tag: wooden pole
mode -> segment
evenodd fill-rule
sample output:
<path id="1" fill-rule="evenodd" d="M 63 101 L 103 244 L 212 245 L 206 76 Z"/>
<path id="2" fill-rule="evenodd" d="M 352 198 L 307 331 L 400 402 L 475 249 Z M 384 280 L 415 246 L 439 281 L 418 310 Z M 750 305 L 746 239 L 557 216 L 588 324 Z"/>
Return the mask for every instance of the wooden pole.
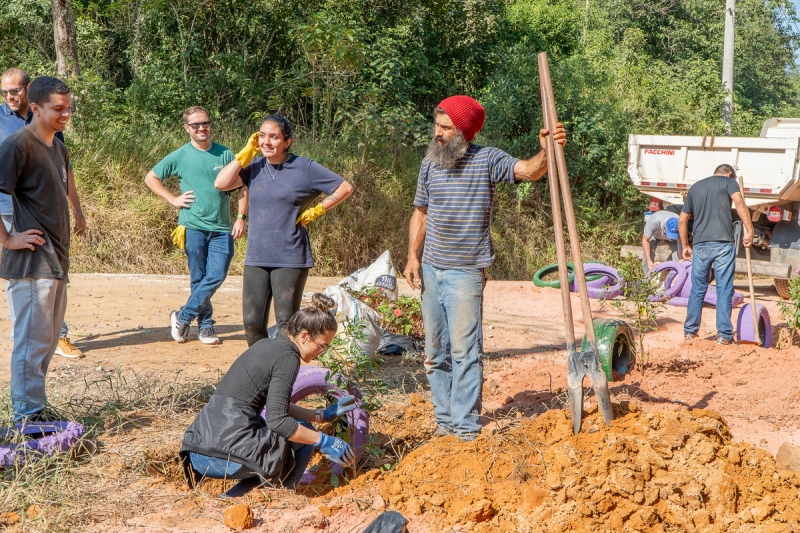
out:
<path id="1" fill-rule="evenodd" d="M 750 299 L 753 322 L 755 341 L 758 345 L 761 345 L 759 322 L 757 313 L 754 293 L 754 289 L 751 260 L 751 252 L 750 247 L 745 247 L 746 261 L 747 263 L 748 279 L 750 295 Z M 744 196 L 743 179 L 741 175 L 738 178 L 738 184 L 744 202 Z M 744 225 L 742 225 L 742 231 L 744 231 Z"/>
<path id="2" fill-rule="evenodd" d="M 561 193 L 569 236 L 574 268 L 575 281 L 580 295 L 586 337 L 589 342 L 589 351 L 596 351 L 596 341 L 590 304 L 583 267 L 580 245 L 565 158 L 563 148 L 560 144 L 552 142 L 556 152 L 547 154 L 549 158 L 555 157 L 558 176 L 561 186 Z M 550 137 L 554 134 L 558 120 L 553 93 L 548 60 L 546 53 L 539 53 L 538 58 L 540 75 L 544 100 L 543 104 L 547 109 L 547 121 L 546 126 L 550 133 Z"/>

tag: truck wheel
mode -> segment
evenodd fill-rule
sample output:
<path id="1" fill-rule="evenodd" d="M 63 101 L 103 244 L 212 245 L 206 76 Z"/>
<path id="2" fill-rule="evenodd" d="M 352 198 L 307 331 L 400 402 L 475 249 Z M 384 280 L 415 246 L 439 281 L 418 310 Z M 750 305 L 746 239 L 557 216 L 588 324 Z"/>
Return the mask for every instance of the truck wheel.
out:
<path id="1" fill-rule="evenodd" d="M 305 398 L 314 394 L 327 394 L 338 400 L 346 395 L 351 394 L 356 397 L 356 409 L 344 416 L 350 429 L 351 439 L 350 443 L 356 456 L 356 461 L 360 461 L 363 455 L 369 430 L 369 413 L 363 405 L 360 392 L 356 389 L 349 391 L 336 388 L 326 377 L 329 371 L 325 368 L 314 366 L 302 366 L 299 371 L 293 387 L 290 402 L 296 403 Z M 314 472 L 306 471 L 303 476 L 300 483 L 307 484 L 314 480 Z M 333 463 L 330 467 L 331 472 L 338 476 L 342 474 L 344 468 L 339 465 Z"/>
<path id="2" fill-rule="evenodd" d="M 556 288 L 560 288 L 560 279 L 550 280 L 541 279 L 545 276 L 553 274 L 558 272 L 558 263 L 553 263 L 540 269 L 534 274 L 533 281 L 534 285 L 538 287 Z M 574 283 L 575 276 L 574 271 L 574 262 L 567 262 L 568 272 L 568 280 L 571 287 Z M 603 275 L 596 275 L 588 276 L 587 274 L 586 279 L 587 282 L 597 281 L 602 279 Z M 589 261 L 584 263 L 584 270 L 587 264 L 595 264 L 604 265 L 600 262 Z"/>
<path id="3" fill-rule="evenodd" d="M 20 464 L 26 460 L 38 458 L 58 452 L 68 451 L 86 432 L 84 426 L 76 422 L 68 421 L 51 421 L 53 422 L 16 424 L 14 428 L 0 428 L 0 439 L 16 439 L 19 434 L 29 439 L 18 443 L 0 446 L 0 468 L 10 468 L 16 461 Z"/>
<path id="4" fill-rule="evenodd" d="M 738 317 L 737 322 L 736 340 L 756 342 L 756 330 L 753 326 L 753 316 L 750 302 L 741 307 Z M 772 338 L 771 321 L 767 309 L 761 304 L 756 303 L 756 313 L 758 320 L 758 336 L 762 346 L 769 349 L 772 345 Z"/>
<path id="5" fill-rule="evenodd" d="M 636 350 L 632 332 L 629 325 L 622 319 L 594 319 L 593 323 L 601 366 L 609 382 L 613 381 L 614 372 L 624 376 L 629 373 L 635 362 Z M 588 341 L 584 335 L 582 346 L 583 351 L 588 350 Z"/>
<path id="6" fill-rule="evenodd" d="M 779 296 L 783 299 L 790 299 L 789 286 L 789 280 L 784 278 L 774 278 L 774 285 L 777 292 Z"/>

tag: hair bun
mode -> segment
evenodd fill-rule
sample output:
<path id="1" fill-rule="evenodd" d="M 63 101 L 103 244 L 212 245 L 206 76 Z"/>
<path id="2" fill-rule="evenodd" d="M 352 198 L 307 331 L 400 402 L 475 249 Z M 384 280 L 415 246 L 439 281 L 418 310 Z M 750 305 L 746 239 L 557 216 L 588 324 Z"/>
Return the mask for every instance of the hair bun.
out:
<path id="1" fill-rule="evenodd" d="M 335 301 L 331 298 L 321 293 L 314 293 L 311 298 L 311 307 L 317 310 L 327 313 L 332 309 L 336 307 Z"/>

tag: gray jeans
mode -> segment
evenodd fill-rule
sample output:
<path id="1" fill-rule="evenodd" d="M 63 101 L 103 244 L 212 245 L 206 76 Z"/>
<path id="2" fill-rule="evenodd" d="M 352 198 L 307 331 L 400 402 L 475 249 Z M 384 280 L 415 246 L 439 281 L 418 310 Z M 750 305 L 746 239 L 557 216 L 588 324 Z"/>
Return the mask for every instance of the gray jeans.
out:
<path id="1" fill-rule="evenodd" d="M 10 340 L 14 341 L 14 330 L 13 326 L 15 322 L 15 313 L 12 301 L 10 284 L 8 281 L 6 285 L 9 313 L 12 326 L 9 336 Z M 11 233 L 13 225 L 13 215 L 0 215 L 7 232 Z M 68 327 L 65 321 L 62 321 L 62 325 L 60 333 L 60 337 L 63 338 L 68 335 Z"/>
<path id="2" fill-rule="evenodd" d="M 14 420 L 19 421 L 44 409 L 46 404 L 45 379 L 49 365 L 58 344 L 60 331 L 66 308 L 66 282 L 63 280 L 26 278 L 9 280 L 10 292 L 9 300 L 12 304 L 16 314 L 13 325 L 15 339 L 11 357 L 11 381 L 10 385 Z"/>

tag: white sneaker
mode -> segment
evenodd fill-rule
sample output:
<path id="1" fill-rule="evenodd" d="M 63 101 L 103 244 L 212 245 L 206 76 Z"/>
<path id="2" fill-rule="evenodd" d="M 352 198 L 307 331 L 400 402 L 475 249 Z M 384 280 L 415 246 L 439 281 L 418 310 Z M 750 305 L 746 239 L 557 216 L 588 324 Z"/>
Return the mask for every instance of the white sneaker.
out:
<path id="1" fill-rule="evenodd" d="M 212 345 L 220 344 L 221 343 L 213 327 L 199 329 L 198 338 L 203 344 Z"/>
<path id="2" fill-rule="evenodd" d="M 178 318 L 176 310 L 170 313 L 171 333 L 174 340 L 179 343 L 184 343 L 189 333 L 190 325 L 182 323 Z"/>

